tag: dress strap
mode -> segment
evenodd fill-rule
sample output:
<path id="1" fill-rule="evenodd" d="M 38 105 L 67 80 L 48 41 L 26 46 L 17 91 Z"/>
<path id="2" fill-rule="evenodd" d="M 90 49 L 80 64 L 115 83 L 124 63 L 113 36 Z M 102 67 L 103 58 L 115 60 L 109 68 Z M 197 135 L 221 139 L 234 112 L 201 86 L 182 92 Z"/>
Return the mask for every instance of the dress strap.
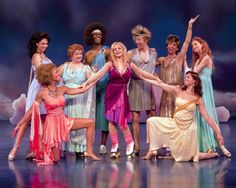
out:
<path id="1" fill-rule="evenodd" d="M 178 112 L 184 109 L 190 105 L 197 102 L 199 98 L 198 96 L 197 98 L 195 98 L 189 101 L 176 109 L 175 108 L 174 115 Z"/>

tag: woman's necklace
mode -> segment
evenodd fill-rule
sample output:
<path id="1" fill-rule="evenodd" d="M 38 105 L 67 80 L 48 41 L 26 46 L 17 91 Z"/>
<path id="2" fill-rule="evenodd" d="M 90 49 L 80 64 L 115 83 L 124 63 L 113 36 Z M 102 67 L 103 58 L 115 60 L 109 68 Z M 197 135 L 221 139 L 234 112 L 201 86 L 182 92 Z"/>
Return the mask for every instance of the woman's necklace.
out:
<path id="1" fill-rule="evenodd" d="M 57 87 L 56 86 L 55 90 L 52 90 L 48 87 L 47 86 L 48 91 L 48 95 L 53 98 L 57 98 L 57 93 L 58 95 L 57 91 Z"/>

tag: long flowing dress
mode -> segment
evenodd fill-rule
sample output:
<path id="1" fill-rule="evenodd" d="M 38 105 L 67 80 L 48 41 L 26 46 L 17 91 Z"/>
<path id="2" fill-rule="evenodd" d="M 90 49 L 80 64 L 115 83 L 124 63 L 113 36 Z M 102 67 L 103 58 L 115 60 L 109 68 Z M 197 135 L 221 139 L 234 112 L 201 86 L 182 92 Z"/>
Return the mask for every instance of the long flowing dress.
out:
<path id="1" fill-rule="evenodd" d="M 163 147 L 170 147 L 173 156 L 176 161 L 187 161 L 192 160 L 196 162 L 198 159 L 199 154 L 197 136 L 197 126 L 194 118 L 194 114 L 196 110 L 196 106 L 195 102 L 199 99 L 188 100 L 190 101 L 177 97 L 176 98 L 176 109 L 173 118 L 163 117 L 152 117 L 147 120 L 147 141 L 150 145 L 149 151 L 156 150 Z"/>
<path id="2" fill-rule="evenodd" d="M 131 109 L 131 111 L 139 111 L 154 110 L 155 108 L 155 100 L 153 92 L 153 89 L 151 84 L 141 79 L 134 73 L 133 72 L 132 79 L 130 80 L 129 89 L 129 101 Z M 132 58 L 131 56 L 131 61 L 141 69 L 152 74 L 155 72 L 155 67 L 156 63 L 157 55 L 156 51 L 152 49 L 149 49 L 149 58 L 148 62 L 144 62 L 139 53 L 138 49 L 133 49 L 132 51 L 131 49 Z"/>
<path id="3" fill-rule="evenodd" d="M 94 90 L 92 87 L 91 89 L 84 93 L 76 95 L 65 95 L 66 104 L 64 110 L 65 114 L 69 117 L 76 118 L 94 118 L 95 114 L 95 101 L 94 103 L 95 95 Z M 64 71 L 62 75 L 62 80 L 63 78 L 64 85 L 70 88 L 75 88 L 77 87 L 86 81 L 86 70 L 89 69 L 89 65 L 85 65 L 80 69 L 73 71 L 69 68 L 67 62 L 64 66 Z M 86 132 L 85 128 L 80 130 L 72 131 L 70 134 L 70 139 L 68 142 L 64 143 L 62 148 L 64 151 L 75 152 L 84 152 L 86 149 Z"/>
<path id="4" fill-rule="evenodd" d="M 176 59 L 173 59 L 173 60 L 170 64 L 166 66 L 163 61 L 160 66 L 160 79 L 165 83 L 171 85 L 182 85 L 182 66 L 177 65 Z M 162 91 L 162 94 L 160 104 L 160 116 L 163 117 L 173 117 L 174 112 L 175 108 L 175 96 L 170 93 L 166 92 L 167 91 Z"/>
<path id="5" fill-rule="evenodd" d="M 28 110 L 32 105 L 34 102 L 36 98 L 37 93 L 38 93 L 42 86 L 41 86 L 36 78 L 36 69 L 35 65 L 32 65 L 31 68 L 30 73 L 30 77 L 29 86 L 27 94 L 26 103 L 25 111 L 29 111 Z M 45 64 L 52 63 L 52 61 L 51 60 L 47 58 L 43 58 L 41 62 L 41 64 Z M 46 114 L 46 110 L 43 103 L 40 106 L 40 113 L 42 114 Z M 34 74 L 33 80 L 32 81 L 32 76 L 33 72 Z"/>
<path id="6" fill-rule="evenodd" d="M 105 113 L 104 99 L 106 87 L 109 81 L 109 76 L 107 72 L 97 83 L 96 86 L 96 110 L 95 121 L 95 125 L 96 129 L 100 129 L 102 131 L 108 131 L 108 122 L 106 118 L 105 119 L 104 111 Z M 99 70 L 105 65 L 106 61 L 104 54 L 106 48 L 108 48 L 107 46 L 103 46 L 101 50 L 99 52 L 95 57 L 93 61 L 91 66 L 98 65 L 98 70 Z"/>
<path id="7" fill-rule="evenodd" d="M 62 142 L 68 141 L 70 137 L 69 133 L 73 125 L 74 118 L 70 118 L 65 115 L 63 109 L 65 105 L 65 100 L 64 95 L 56 98 L 50 97 L 50 100 L 44 101 L 45 108 L 46 108 L 47 114 L 43 128 L 40 120 L 39 105 L 37 102 L 34 102 L 33 107 L 32 114 L 30 139 L 31 143 L 31 151 L 34 151 L 36 154 L 38 160 L 43 156 L 43 160 L 38 163 L 41 165 L 48 165 L 53 164 L 54 159 L 52 151 L 52 147 L 61 148 Z M 41 152 L 44 155 L 40 155 Z"/>
<path id="8" fill-rule="evenodd" d="M 122 75 L 116 68 L 112 68 L 109 72 L 110 81 L 109 82 L 106 89 L 105 96 L 105 115 L 107 119 L 108 120 L 114 122 L 120 126 L 122 128 L 127 128 L 128 126 L 127 121 L 131 119 L 130 107 L 129 104 L 127 92 L 127 85 L 131 77 L 132 73 L 131 69 L 127 68 L 125 72 Z"/>
<path id="9" fill-rule="evenodd" d="M 202 96 L 205 106 L 206 110 L 211 117 L 212 118 L 213 118 L 217 125 L 218 126 L 219 125 L 218 116 L 217 116 L 215 104 L 214 99 L 213 89 L 211 77 L 212 73 L 212 68 L 206 67 L 199 73 L 199 76 L 201 80 L 203 96 Z M 219 146 L 218 145 L 217 141 L 215 138 L 213 130 L 211 129 L 202 116 L 197 107 L 196 114 L 196 122 L 198 126 L 198 135 L 199 151 L 204 152 L 206 152 L 211 149 L 211 150 L 215 151 L 215 147 Z"/>

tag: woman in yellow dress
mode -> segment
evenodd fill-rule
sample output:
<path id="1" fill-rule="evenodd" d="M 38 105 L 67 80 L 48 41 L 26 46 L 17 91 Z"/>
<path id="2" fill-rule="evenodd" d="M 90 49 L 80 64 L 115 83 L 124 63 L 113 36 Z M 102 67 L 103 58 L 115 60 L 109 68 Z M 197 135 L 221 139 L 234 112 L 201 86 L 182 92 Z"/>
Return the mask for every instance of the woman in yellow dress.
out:
<path id="1" fill-rule="evenodd" d="M 231 153 L 224 147 L 224 141 L 220 131 L 215 122 L 208 114 L 205 108 L 204 103 L 201 97 L 202 93 L 201 81 L 197 73 L 190 71 L 186 73 L 184 80 L 184 86 L 173 86 L 163 83 L 161 80 L 157 81 L 145 80 L 162 88 L 164 90 L 171 93 L 176 96 L 176 106 L 173 118 L 163 117 L 152 117 L 147 120 L 147 142 L 150 144 L 148 153 L 142 159 L 151 159 L 152 157 L 157 155 L 157 149 L 164 147 L 170 147 L 171 149 L 172 155 L 175 161 L 192 161 L 196 162 L 202 159 L 217 157 L 220 155 L 216 152 L 206 153 L 200 153 L 198 149 L 197 131 L 197 127 L 196 123 L 194 119 L 196 107 L 197 105 L 199 107 L 199 111 L 213 130 L 216 137 L 223 152 Z"/>

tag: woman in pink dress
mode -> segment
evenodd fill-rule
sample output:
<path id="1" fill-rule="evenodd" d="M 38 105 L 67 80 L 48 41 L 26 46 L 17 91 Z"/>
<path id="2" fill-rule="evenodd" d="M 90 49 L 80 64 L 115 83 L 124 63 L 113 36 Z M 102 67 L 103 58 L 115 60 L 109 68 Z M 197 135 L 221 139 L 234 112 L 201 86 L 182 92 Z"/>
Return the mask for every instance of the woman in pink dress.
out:
<path id="1" fill-rule="evenodd" d="M 93 85 L 89 85 L 85 88 L 69 88 L 65 86 L 59 87 L 56 86 L 56 83 L 60 81 L 61 77 L 59 72 L 57 68 L 54 64 L 39 65 L 41 66 L 37 70 L 37 74 L 36 78 L 43 87 L 42 88 L 37 95 L 36 99 L 31 108 L 27 111 L 14 130 L 13 129 L 12 136 L 16 135 L 18 130 L 22 129 L 25 124 L 31 119 L 31 131 L 30 136 L 31 146 L 31 150 L 36 153 L 36 157 L 39 165 L 49 165 L 59 161 L 60 159 L 60 149 L 61 143 L 69 139 L 69 133 L 71 130 L 75 130 L 83 128 L 86 128 L 87 149 L 84 155 L 94 160 L 100 160 L 93 152 L 94 128 L 94 120 L 86 118 L 70 118 L 64 115 L 63 109 L 65 105 L 65 101 L 64 94 L 72 95 L 81 93 L 86 91 L 86 90 Z M 42 126 L 40 116 L 39 105 L 43 102 L 47 111 L 47 115 L 45 121 L 43 128 Z"/>
<path id="2" fill-rule="evenodd" d="M 149 79 L 155 80 L 156 77 L 140 69 L 133 63 L 128 61 L 127 54 L 127 50 L 125 46 L 120 42 L 114 42 L 111 47 L 111 56 L 112 62 L 106 63 L 102 69 L 92 77 L 85 82 L 85 86 L 99 80 L 105 73 L 109 71 L 109 75 L 110 79 L 105 92 L 105 116 L 109 122 L 109 134 L 111 138 L 112 143 L 111 154 L 111 158 L 119 158 L 120 156 L 118 144 L 118 137 L 116 125 L 119 126 L 124 136 L 125 140 L 127 144 L 126 154 L 129 158 L 133 152 L 134 142 L 127 123 L 131 118 L 130 107 L 128 99 L 127 90 L 127 86 L 130 79 L 133 71 L 139 76 L 143 75 L 142 76 Z"/>

